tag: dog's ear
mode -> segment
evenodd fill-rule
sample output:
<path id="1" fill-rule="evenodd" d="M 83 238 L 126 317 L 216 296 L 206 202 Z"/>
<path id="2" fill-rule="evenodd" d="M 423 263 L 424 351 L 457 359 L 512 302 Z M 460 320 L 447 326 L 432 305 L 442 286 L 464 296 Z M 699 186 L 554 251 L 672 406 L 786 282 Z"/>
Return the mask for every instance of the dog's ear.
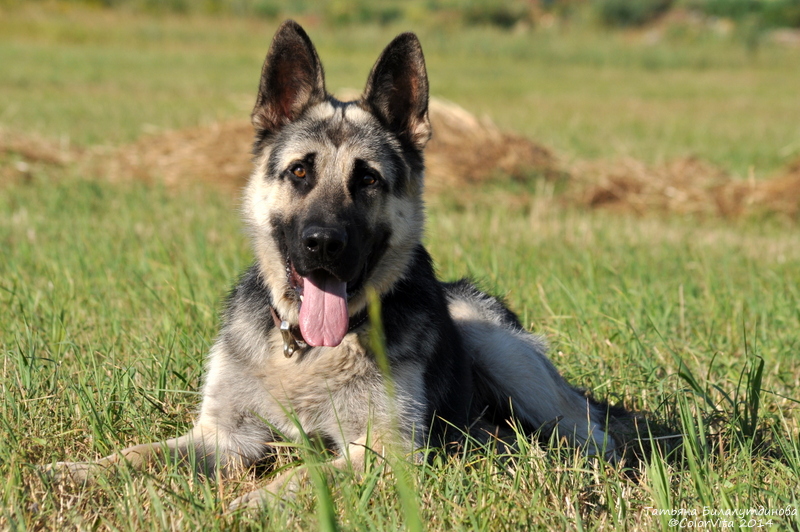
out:
<path id="1" fill-rule="evenodd" d="M 424 58 L 419 41 L 414 33 L 403 33 L 395 38 L 385 49 L 373 67 L 366 86 L 363 99 L 372 112 L 381 118 L 386 126 L 393 130 L 400 138 L 421 151 L 431 136 L 431 128 L 428 116 L 428 83 Z"/>
<path id="2" fill-rule="evenodd" d="M 263 66 L 257 100 L 251 116 L 252 123 L 261 137 L 266 136 L 276 131 L 298 117 L 309 105 L 324 100 L 326 94 L 323 69 L 317 53 L 309 37 L 299 24 L 291 20 L 287 20 L 280 26 L 275 35 Z"/>

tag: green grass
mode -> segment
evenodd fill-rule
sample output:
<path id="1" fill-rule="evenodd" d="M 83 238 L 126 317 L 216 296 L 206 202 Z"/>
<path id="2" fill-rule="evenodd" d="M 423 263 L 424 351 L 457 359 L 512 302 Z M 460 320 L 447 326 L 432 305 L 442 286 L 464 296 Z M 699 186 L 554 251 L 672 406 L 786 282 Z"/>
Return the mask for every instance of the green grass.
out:
<path id="1" fill-rule="evenodd" d="M 444 199 L 431 202 L 426 240 L 444 279 L 473 275 L 483 286 L 505 296 L 526 326 L 547 336 L 555 364 L 573 382 L 600 397 L 638 409 L 686 436 L 686 446 L 671 455 L 649 454 L 637 473 L 589 462 L 561 448 L 543 449 L 523 441 L 515 455 L 505 460 L 488 450 L 402 468 L 397 478 L 375 462 L 360 479 L 351 472 L 333 472 L 302 488 L 295 502 L 259 514 L 225 515 L 225 504 L 263 480 L 247 477 L 217 484 L 178 468 L 111 479 L 95 488 L 65 489 L 44 484 L 35 466 L 56 460 L 92 459 L 128 445 L 171 437 L 187 431 L 197 404 L 205 354 L 217 330 L 222 298 L 251 257 L 234 199 L 198 185 L 180 193 L 134 183 L 111 184 L 73 168 L 42 168 L 31 181 L 0 184 L 0 390 L 0 529 L 227 529 L 307 530 L 335 524 L 344 530 L 395 530 L 418 521 L 429 530 L 610 529 L 671 530 L 670 518 L 650 511 L 720 511 L 797 510 L 800 455 L 797 413 L 800 334 L 800 237 L 795 223 L 766 219 L 735 222 L 674 217 L 642 218 L 565 209 L 545 190 L 509 207 L 502 192 L 488 190 L 472 207 Z M 754 60 L 730 43 L 676 41 L 645 48 L 616 35 L 586 33 L 507 35 L 484 29 L 439 34 L 421 27 L 435 91 L 580 158 L 628 153 L 652 160 L 692 151 L 735 171 L 753 165 L 760 172 L 772 171 L 790 157 L 780 150 L 798 140 L 797 103 L 786 75 L 794 52 L 766 48 Z M 180 127 L 248 113 L 256 76 L 273 24 L 261 21 L 143 16 L 75 10 L 41 12 L 21 8 L 0 16 L 0 123 L 6 130 L 69 138 L 81 146 L 132 141 L 147 127 Z M 334 86 L 359 86 L 389 31 L 375 27 L 341 30 L 311 27 Z M 800 528 L 797 515 L 773 518 L 771 529 Z M 647 103 L 631 115 L 621 112 L 632 100 Z M 0 165 L 12 166 L 20 154 L 0 155 Z M 298 453 L 313 468 L 316 456 Z"/>

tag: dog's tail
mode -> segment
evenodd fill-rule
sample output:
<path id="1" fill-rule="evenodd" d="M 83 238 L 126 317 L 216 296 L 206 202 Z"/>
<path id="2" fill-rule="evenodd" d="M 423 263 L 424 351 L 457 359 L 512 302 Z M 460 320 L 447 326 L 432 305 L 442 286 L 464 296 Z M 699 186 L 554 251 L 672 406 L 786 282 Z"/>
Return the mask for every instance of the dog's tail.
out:
<path id="1" fill-rule="evenodd" d="M 473 361 L 473 378 L 476 391 L 475 410 L 492 423 L 503 423 L 512 416 L 528 432 L 538 431 L 567 438 L 573 445 L 582 447 L 588 455 L 601 455 L 610 460 L 618 459 L 618 443 L 610 434 L 609 428 L 616 418 L 626 415 L 623 411 L 599 403 L 569 385 L 546 357 L 546 345 L 543 339 L 525 331 L 514 314 L 499 300 L 482 292 L 466 281 L 445 285 L 450 312 L 460 333 L 464 347 Z"/>

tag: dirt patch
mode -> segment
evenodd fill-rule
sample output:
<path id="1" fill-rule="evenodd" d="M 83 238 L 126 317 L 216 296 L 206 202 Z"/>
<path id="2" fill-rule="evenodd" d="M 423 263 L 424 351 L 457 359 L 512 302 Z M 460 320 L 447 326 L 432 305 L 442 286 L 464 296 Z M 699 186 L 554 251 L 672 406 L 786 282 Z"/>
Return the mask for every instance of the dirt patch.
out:
<path id="1" fill-rule="evenodd" d="M 511 179 L 524 181 L 541 177 L 552 179 L 563 175 L 562 166 L 557 157 L 547 148 L 521 136 L 500 130 L 487 116 L 479 119 L 456 104 L 433 98 L 430 108 L 430 117 L 433 130 L 433 136 L 426 150 L 426 185 L 431 192 L 445 192 L 461 186 L 479 184 L 488 181 Z"/>
<path id="2" fill-rule="evenodd" d="M 637 213 L 670 213 L 730 217 L 777 213 L 800 219 L 800 158 L 780 174 L 770 179 L 738 179 L 719 168 L 696 158 L 685 158 L 658 165 L 648 165 L 633 159 L 582 161 L 567 166 L 550 150 L 524 137 L 500 130 L 489 118 L 478 118 L 453 103 L 432 98 L 430 112 L 434 135 L 426 152 L 427 169 L 426 178 L 427 193 L 431 196 L 466 198 L 481 191 L 476 185 L 514 180 L 521 182 L 533 193 L 533 182 L 559 179 L 562 184 L 559 198 L 567 204 Z M 32 180 L 35 175 L 58 176 L 57 167 L 112 181 L 140 180 L 163 183 L 172 188 L 199 181 L 213 184 L 234 193 L 244 184 L 251 170 L 250 146 L 253 136 L 252 126 L 247 121 L 229 121 L 206 126 L 146 135 L 135 143 L 118 148 L 78 149 L 69 145 L 37 137 L 14 135 L 0 129 L 0 181 Z M 516 193 L 513 201 L 527 200 Z"/>
<path id="3" fill-rule="evenodd" d="M 82 150 L 77 149 L 66 142 L 57 142 L 34 135 L 21 135 L 0 129 L 0 183 L 24 182 L 31 181 L 36 174 L 46 168 L 58 167 L 62 168 L 75 163 L 82 159 L 84 155 Z"/>
<path id="4" fill-rule="evenodd" d="M 781 213 L 797 218 L 800 213 L 800 161 L 789 167 L 782 175 L 769 179 L 737 179 L 719 168 L 695 158 L 673 160 L 663 165 L 650 166 L 633 159 L 581 162 L 574 165 L 571 171 L 572 181 L 566 195 L 572 201 L 591 207 L 602 207 L 645 214 L 655 212 L 718 216 L 733 218 L 742 216 Z"/>
<path id="5" fill-rule="evenodd" d="M 208 182 L 236 191 L 246 180 L 252 167 L 250 149 L 253 137 L 253 128 L 248 122 L 230 121 L 205 126 L 145 135 L 137 142 L 95 157 L 96 172 L 112 181 L 136 179 L 152 182 L 162 182 L 170 188 L 193 182 Z"/>

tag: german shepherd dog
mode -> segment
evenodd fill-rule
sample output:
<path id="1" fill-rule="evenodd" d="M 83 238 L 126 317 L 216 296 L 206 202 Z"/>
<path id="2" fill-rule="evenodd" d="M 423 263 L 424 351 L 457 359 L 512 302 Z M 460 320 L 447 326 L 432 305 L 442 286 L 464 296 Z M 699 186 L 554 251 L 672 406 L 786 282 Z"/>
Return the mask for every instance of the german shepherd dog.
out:
<path id="1" fill-rule="evenodd" d="M 595 402 L 566 383 L 546 357 L 544 340 L 525 331 L 515 315 L 498 299 L 482 292 L 466 280 L 445 284 L 436 279 L 430 256 L 421 243 L 423 228 L 423 150 L 430 137 L 427 72 L 420 44 L 414 33 L 399 34 L 385 49 L 372 69 L 361 99 L 342 103 L 326 91 L 323 69 L 312 42 L 299 24 L 288 20 L 278 29 L 264 64 L 252 120 L 255 129 L 254 170 L 244 195 L 244 215 L 252 237 L 255 261 L 229 296 L 222 329 L 210 352 L 199 415 L 190 433 L 168 441 L 134 446 L 92 463 L 56 463 L 51 468 L 54 477 L 82 481 L 123 461 L 138 469 L 170 459 L 192 461 L 202 472 L 229 476 L 273 455 L 278 440 L 300 441 L 307 436 L 326 442 L 337 454 L 333 466 L 362 465 L 366 451 L 380 453 L 389 443 L 411 452 L 427 447 L 447 447 L 467 434 L 507 424 L 509 417 L 531 434 L 544 428 L 591 454 L 615 460 L 619 447 L 608 431 L 609 407 Z M 287 494 L 307 475 L 302 468 L 277 475 L 266 487 L 237 498 L 232 507 L 259 506 L 274 495 Z M 386 375 L 372 347 L 368 303 L 379 300 L 383 344 L 394 393 L 387 392 Z"/>

